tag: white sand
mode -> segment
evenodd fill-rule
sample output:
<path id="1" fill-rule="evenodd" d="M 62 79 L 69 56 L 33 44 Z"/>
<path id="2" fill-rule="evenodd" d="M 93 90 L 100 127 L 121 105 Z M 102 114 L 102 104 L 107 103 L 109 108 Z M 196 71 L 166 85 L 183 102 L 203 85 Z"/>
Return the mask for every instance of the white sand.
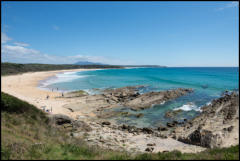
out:
<path id="1" fill-rule="evenodd" d="M 37 87 L 39 83 L 39 81 L 46 79 L 49 77 L 53 76 L 58 73 L 63 72 L 83 71 L 96 70 L 94 69 L 72 69 L 70 70 L 46 71 L 47 72 L 33 72 L 15 75 L 5 76 L 1 76 L 1 91 L 7 93 L 27 102 L 34 105 L 39 108 L 41 109 L 42 105 L 47 107 L 45 108 L 50 110 L 52 107 L 52 114 L 63 114 L 67 115 L 71 117 L 74 117 L 72 112 L 65 108 L 62 107 L 67 104 L 68 104 L 70 100 L 65 98 L 61 98 L 61 99 L 54 97 L 61 96 L 61 92 L 44 90 Z M 49 99 L 45 99 L 47 95 L 50 95 Z M 80 111 L 78 114 L 81 115 Z M 76 113 L 73 114 L 76 115 Z"/>

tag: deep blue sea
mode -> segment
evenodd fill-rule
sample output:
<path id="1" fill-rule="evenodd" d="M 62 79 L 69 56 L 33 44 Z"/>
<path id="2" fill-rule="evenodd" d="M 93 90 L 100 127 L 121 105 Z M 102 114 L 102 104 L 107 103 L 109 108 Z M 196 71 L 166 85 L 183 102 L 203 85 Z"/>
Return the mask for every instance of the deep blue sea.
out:
<path id="1" fill-rule="evenodd" d="M 55 76 L 41 82 L 41 87 L 52 89 L 52 88 L 64 91 L 80 90 L 84 90 L 92 94 L 99 93 L 99 89 L 110 88 L 115 88 L 127 86 L 144 85 L 147 87 L 142 89 L 141 93 L 152 91 L 158 91 L 179 88 L 190 88 L 195 89 L 193 93 L 186 95 L 160 105 L 155 105 L 148 109 L 137 112 L 130 111 L 132 113 L 144 113 L 144 117 L 140 118 L 131 117 L 127 118 L 114 118 L 117 122 L 129 124 L 141 127 L 148 126 L 156 127 L 160 124 L 162 124 L 172 120 L 164 117 L 165 112 L 172 109 L 181 109 L 185 111 L 174 118 L 181 121 L 185 118 L 189 119 L 199 114 L 203 105 L 207 104 L 212 100 L 221 96 L 224 91 L 238 91 L 239 71 L 239 67 L 175 67 L 169 67 L 167 68 L 139 68 L 117 69 L 107 69 L 91 71 L 73 72 L 60 73 Z M 120 107 L 113 110 L 129 111 L 128 108 Z"/>

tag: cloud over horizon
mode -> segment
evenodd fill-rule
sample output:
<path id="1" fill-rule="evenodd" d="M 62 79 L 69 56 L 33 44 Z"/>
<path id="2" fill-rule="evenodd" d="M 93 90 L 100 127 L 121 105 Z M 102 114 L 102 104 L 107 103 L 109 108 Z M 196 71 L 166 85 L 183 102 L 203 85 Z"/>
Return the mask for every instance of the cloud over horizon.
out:
<path id="1" fill-rule="evenodd" d="M 2 46 L 1 53 L 2 62 L 24 63 L 32 63 L 53 64 L 73 64 L 79 61 L 85 61 L 101 63 L 114 65 L 118 65 L 122 64 L 125 65 L 133 62 L 128 61 L 124 61 L 118 60 L 112 58 L 108 58 L 99 56 L 92 56 L 79 54 L 72 56 L 59 56 L 47 54 L 41 52 L 37 50 L 33 49 L 29 47 L 30 45 L 25 43 L 19 42 L 14 42 L 11 44 L 6 44 L 9 40 L 13 40 L 4 33 L 3 32 L 1 38 L 2 40 Z"/>

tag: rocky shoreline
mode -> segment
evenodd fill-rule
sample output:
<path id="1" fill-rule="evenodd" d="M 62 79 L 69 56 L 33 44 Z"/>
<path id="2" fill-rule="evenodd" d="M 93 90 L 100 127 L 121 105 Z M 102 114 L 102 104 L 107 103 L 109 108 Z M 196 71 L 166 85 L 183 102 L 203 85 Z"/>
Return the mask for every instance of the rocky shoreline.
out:
<path id="1" fill-rule="evenodd" d="M 134 86 L 132 87 L 126 87 L 114 89 L 111 89 L 105 90 L 103 96 L 108 99 L 108 101 L 112 102 L 116 102 L 117 104 L 125 107 L 129 107 L 130 109 L 135 111 L 138 110 L 143 110 L 150 107 L 155 104 L 160 104 L 175 98 L 185 95 L 185 94 L 193 92 L 193 90 L 191 89 L 186 89 L 180 88 L 172 90 L 163 91 L 157 92 L 150 92 L 142 94 L 139 93 L 139 88 L 143 88 L 145 86 Z"/>
<path id="2" fill-rule="evenodd" d="M 108 109 L 118 107 L 126 107 L 134 111 L 143 110 L 152 107 L 152 105 L 165 103 L 165 102 L 179 97 L 188 94 L 194 91 L 191 89 L 186 89 L 180 88 L 171 90 L 156 92 L 150 92 L 142 94 L 139 93 L 139 90 L 145 86 L 129 86 L 121 88 L 113 89 L 108 89 L 104 90 L 101 94 L 90 95 L 82 94 L 79 97 L 79 92 L 75 92 L 67 94 L 64 98 L 74 98 L 78 97 L 80 98 L 73 103 L 67 104 L 63 107 L 68 109 L 72 112 L 82 111 L 84 108 L 90 110 L 92 114 L 93 114 L 98 118 L 105 118 L 116 115 L 116 112 L 108 111 L 105 110 Z M 140 115 L 136 117 L 142 117 Z"/>
<path id="3" fill-rule="evenodd" d="M 133 153 L 146 152 L 153 152 L 179 150 L 182 152 L 198 152 L 207 148 L 220 147 L 225 147 L 238 144 L 239 137 L 238 133 L 239 125 L 238 121 L 239 117 L 239 95 L 234 92 L 230 94 L 227 93 L 220 98 L 212 101 L 210 104 L 201 108 L 202 112 L 200 115 L 191 120 L 184 119 L 184 122 L 173 121 L 171 122 L 167 122 L 165 126 L 160 126 L 154 129 L 148 127 L 140 128 L 123 124 L 121 125 L 117 125 L 112 122 L 107 121 L 106 118 L 115 116 L 120 113 L 114 112 L 102 112 L 106 109 L 112 108 L 121 105 L 130 105 L 134 102 L 140 106 L 135 105 L 128 107 L 134 110 L 142 110 L 148 107 L 154 103 L 160 103 L 184 95 L 193 91 L 190 89 L 178 89 L 169 91 L 151 92 L 143 94 L 139 94 L 137 90 L 143 86 L 137 86 L 133 87 L 126 87 L 122 88 L 105 90 L 103 94 L 88 96 L 84 95 L 80 98 L 85 98 L 89 102 L 88 107 L 90 107 L 92 101 L 99 101 L 102 106 L 93 110 L 97 117 L 94 119 L 86 119 L 80 118 L 75 120 L 63 115 L 51 115 L 52 124 L 64 129 L 73 137 L 84 139 L 89 145 L 93 145 L 114 150 L 121 150 Z M 174 115 L 182 111 L 178 111 L 167 111 L 164 116 L 174 118 Z M 126 112 L 119 114 L 128 116 L 130 114 Z M 138 117 L 142 117 L 141 113 L 135 116 Z M 150 98 L 152 94 L 154 98 Z"/>
<path id="4" fill-rule="evenodd" d="M 204 147 L 210 148 L 217 147 L 228 147 L 232 145 L 237 145 L 239 141 L 239 96 L 236 92 L 229 93 L 231 94 L 226 93 L 225 95 L 218 99 L 212 101 L 210 105 L 205 106 L 201 108 L 202 112 L 200 115 L 191 120 L 187 122 L 181 127 L 176 128 L 173 136 L 178 140 L 189 144 L 198 145 Z"/>
<path id="5" fill-rule="evenodd" d="M 96 122 L 91 122 L 78 120 L 74 120 L 64 115 L 51 115 L 50 119 L 53 126 L 60 128 L 73 137 L 85 140 L 89 145 L 98 146 L 102 148 L 128 152 L 129 153 L 155 152 L 164 152 L 176 150 L 180 150 L 182 152 L 194 152 L 192 153 L 199 152 L 206 149 L 199 146 L 185 144 L 178 141 L 168 136 L 167 129 L 161 128 L 156 129 L 146 128 L 138 128 L 134 126 L 122 125 L 117 125 L 113 124 L 108 121 Z"/>

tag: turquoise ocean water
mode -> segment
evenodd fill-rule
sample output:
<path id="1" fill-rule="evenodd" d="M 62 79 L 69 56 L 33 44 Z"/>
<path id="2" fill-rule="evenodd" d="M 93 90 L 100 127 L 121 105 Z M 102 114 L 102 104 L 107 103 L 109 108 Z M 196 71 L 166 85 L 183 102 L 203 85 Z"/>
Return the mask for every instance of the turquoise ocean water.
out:
<path id="1" fill-rule="evenodd" d="M 181 121 L 185 118 L 189 119 L 200 113 L 201 106 L 207 104 L 212 100 L 221 96 L 221 95 L 225 90 L 232 91 L 238 91 L 239 71 L 239 67 L 191 67 L 185 68 L 140 68 L 118 69 L 107 69 L 92 71 L 72 72 L 60 73 L 55 76 L 41 82 L 41 87 L 52 89 L 53 88 L 65 91 L 80 90 L 85 90 L 91 94 L 100 93 L 98 89 L 111 88 L 115 88 L 127 86 L 142 85 L 147 86 L 141 90 L 142 93 L 152 91 L 158 91 L 179 88 L 190 88 L 195 89 L 193 93 L 186 95 L 160 105 L 155 105 L 148 109 L 138 112 L 130 111 L 128 108 L 122 107 L 117 108 L 113 110 L 128 111 L 132 113 L 143 113 L 144 117 L 140 118 L 130 117 L 113 118 L 120 123 L 124 123 L 141 127 L 148 126 L 154 127 L 172 120 L 164 117 L 165 112 L 172 109 L 180 109 L 185 110 L 173 119 Z"/>

